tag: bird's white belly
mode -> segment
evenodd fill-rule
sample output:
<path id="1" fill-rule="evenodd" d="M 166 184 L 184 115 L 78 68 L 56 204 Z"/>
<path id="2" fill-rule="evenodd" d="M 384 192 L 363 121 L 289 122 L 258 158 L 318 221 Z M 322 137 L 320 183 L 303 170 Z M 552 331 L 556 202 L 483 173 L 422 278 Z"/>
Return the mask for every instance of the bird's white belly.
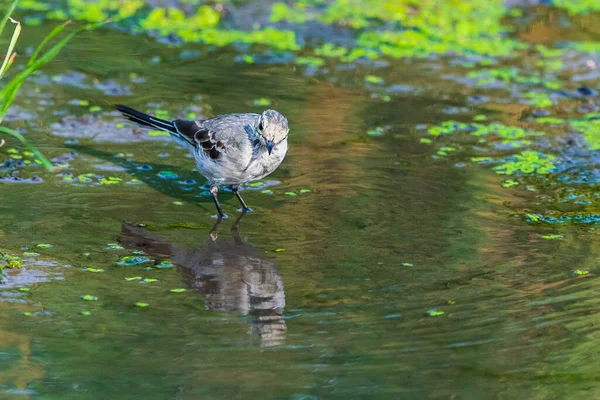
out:
<path id="1" fill-rule="evenodd" d="M 278 168 L 285 156 L 287 149 L 287 143 L 279 148 L 274 148 L 270 156 L 266 150 L 257 157 L 252 160 L 250 156 L 233 159 L 229 157 L 225 157 L 219 160 L 213 160 L 207 157 L 200 156 L 196 155 L 196 161 L 199 172 L 208 179 L 211 184 L 220 185 L 237 185 L 258 180 L 270 174 Z"/>

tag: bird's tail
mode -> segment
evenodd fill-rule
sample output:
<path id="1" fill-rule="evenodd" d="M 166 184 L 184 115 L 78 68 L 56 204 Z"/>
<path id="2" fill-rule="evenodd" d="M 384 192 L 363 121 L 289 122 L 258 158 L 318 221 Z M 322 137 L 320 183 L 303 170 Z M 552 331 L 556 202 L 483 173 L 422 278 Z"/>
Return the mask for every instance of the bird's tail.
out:
<path id="1" fill-rule="evenodd" d="M 115 105 L 116 109 L 122 113 L 124 117 L 133 122 L 145 128 L 152 128 L 160 130 L 166 131 L 172 134 L 178 135 L 177 130 L 172 122 L 160 119 L 123 105 L 118 104 Z"/>

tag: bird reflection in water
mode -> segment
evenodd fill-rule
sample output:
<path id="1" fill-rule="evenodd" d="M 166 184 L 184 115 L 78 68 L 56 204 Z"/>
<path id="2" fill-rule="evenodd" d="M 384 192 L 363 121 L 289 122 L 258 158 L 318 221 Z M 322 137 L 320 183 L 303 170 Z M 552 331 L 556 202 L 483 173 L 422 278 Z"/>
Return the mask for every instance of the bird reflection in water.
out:
<path id="1" fill-rule="evenodd" d="M 142 250 L 146 255 L 156 258 L 168 259 L 175 264 L 184 281 L 190 289 L 200 294 L 204 299 L 206 307 L 211 310 L 232 312 L 249 317 L 250 334 L 259 341 L 262 346 L 282 345 L 285 337 L 286 327 L 283 317 L 285 298 L 283 283 L 276 265 L 240 237 L 238 225 L 244 214 L 233 224 L 231 231 L 233 241 L 218 238 L 218 230 L 221 220 L 217 220 L 209 235 L 210 240 L 197 248 L 182 248 L 162 237 L 150 234 L 145 228 L 124 223 L 118 239 L 122 246 Z"/>

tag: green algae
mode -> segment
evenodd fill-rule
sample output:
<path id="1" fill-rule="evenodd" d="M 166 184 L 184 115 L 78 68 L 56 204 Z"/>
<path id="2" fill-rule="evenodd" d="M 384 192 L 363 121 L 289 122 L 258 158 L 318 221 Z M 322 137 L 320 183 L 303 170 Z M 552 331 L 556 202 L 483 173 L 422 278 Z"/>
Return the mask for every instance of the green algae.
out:
<path id="1" fill-rule="evenodd" d="M 143 307 L 148 307 L 149 305 L 148 303 L 142 302 L 136 302 L 135 305 L 136 307 L 145 308 Z"/>
<path id="2" fill-rule="evenodd" d="M 186 289 L 184 288 L 172 288 L 174 289 L 170 289 L 169 292 L 174 293 L 181 293 L 186 291 Z"/>
<path id="3" fill-rule="evenodd" d="M 81 299 L 85 300 L 86 301 L 98 301 L 99 298 L 96 296 L 87 294 L 82 296 L 81 295 Z"/>

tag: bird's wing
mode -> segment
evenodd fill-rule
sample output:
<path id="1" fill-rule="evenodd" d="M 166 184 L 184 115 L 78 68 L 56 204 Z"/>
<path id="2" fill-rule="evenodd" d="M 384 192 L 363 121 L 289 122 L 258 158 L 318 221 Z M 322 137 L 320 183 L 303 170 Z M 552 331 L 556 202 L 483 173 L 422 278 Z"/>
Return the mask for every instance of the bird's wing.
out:
<path id="1" fill-rule="evenodd" d="M 252 127 L 258 115 L 254 114 L 229 114 L 206 120 L 195 121 L 185 120 L 174 120 L 173 123 L 178 132 L 188 143 L 204 153 L 211 159 L 216 160 L 220 158 L 222 154 L 226 154 L 233 151 L 250 142 L 248 127 Z"/>

